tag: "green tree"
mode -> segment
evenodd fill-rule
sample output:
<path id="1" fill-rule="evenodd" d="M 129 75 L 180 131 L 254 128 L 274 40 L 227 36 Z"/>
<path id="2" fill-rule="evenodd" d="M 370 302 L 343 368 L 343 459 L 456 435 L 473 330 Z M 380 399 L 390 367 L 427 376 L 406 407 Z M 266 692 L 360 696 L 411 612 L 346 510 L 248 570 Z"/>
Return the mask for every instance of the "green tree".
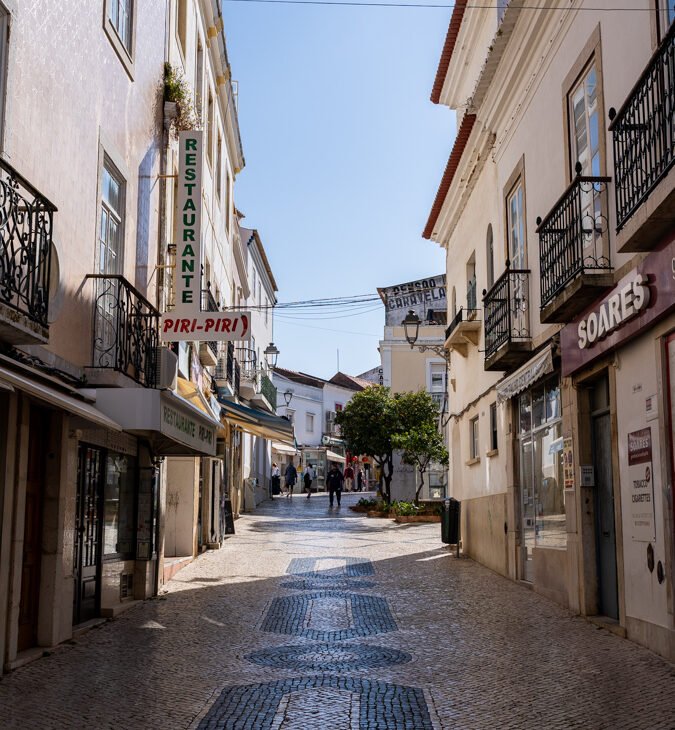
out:
<path id="1" fill-rule="evenodd" d="M 442 465 L 447 465 L 449 460 L 448 452 L 442 435 L 438 430 L 436 423 L 427 421 L 419 424 L 414 428 L 394 436 L 392 440 L 395 448 L 401 450 L 403 463 L 417 467 L 420 477 L 420 481 L 416 491 L 414 502 L 418 505 L 420 494 L 424 486 L 424 476 L 429 467 L 433 462 Z"/>
<path id="2" fill-rule="evenodd" d="M 397 401 L 391 396 L 389 387 L 373 386 L 356 393 L 343 410 L 336 415 L 336 423 L 340 426 L 342 437 L 350 451 L 355 454 L 369 455 L 380 469 L 380 490 L 385 500 L 389 502 L 391 493 L 390 486 L 393 473 L 393 453 L 392 436 L 402 431 Z"/>
<path id="3" fill-rule="evenodd" d="M 432 455 L 426 460 L 421 478 L 431 462 L 439 460 L 443 463 L 443 453 L 434 448 L 437 441 L 434 436 L 429 436 L 432 432 L 436 432 L 442 448 L 442 439 L 436 430 L 438 409 L 430 395 L 424 391 L 403 393 L 392 395 L 388 387 L 373 386 L 355 394 L 343 411 L 338 413 L 336 419 L 347 447 L 352 453 L 369 455 L 380 468 L 380 490 L 385 501 L 391 502 L 391 482 L 393 474 L 393 450 L 402 447 L 395 444 L 396 439 L 406 434 L 428 435 L 430 439 Z M 411 447 L 410 454 L 416 453 L 424 461 L 422 445 L 420 441 L 415 452 Z M 415 461 L 405 463 L 419 464 Z"/>

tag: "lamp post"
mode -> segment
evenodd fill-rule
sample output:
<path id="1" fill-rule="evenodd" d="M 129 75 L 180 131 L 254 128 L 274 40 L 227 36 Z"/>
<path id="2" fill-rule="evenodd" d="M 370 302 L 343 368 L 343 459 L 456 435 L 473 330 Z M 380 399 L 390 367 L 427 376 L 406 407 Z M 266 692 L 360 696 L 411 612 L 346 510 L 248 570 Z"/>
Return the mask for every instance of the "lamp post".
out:
<path id="1" fill-rule="evenodd" d="M 272 341 L 264 351 L 265 358 L 268 369 L 273 369 L 276 367 L 279 354 L 279 351 Z"/>
<path id="2" fill-rule="evenodd" d="M 283 393 L 283 396 L 287 407 L 289 406 L 291 401 L 292 401 L 293 396 L 293 392 L 289 389 Z"/>
<path id="3" fill-rule="evenodd" d="M 421 352 L 429 351 L 444 359 L 449 367 L 450 361 L 450 354 L 443 345 L 424 344 L 416 345 L 417 340 L 419 336 L 419 330 L 421 322 L 418 316 L 413 310 L 409 310 L 405 318 L 402 323 L 406 340 L 410 344 L 410 348 L 419 350 Z"/>

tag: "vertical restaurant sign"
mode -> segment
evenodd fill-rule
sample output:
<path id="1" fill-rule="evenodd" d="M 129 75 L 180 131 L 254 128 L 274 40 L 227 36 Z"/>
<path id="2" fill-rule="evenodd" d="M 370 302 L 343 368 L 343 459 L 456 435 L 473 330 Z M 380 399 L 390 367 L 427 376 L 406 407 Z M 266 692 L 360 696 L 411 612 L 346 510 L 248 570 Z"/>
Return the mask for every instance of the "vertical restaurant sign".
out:
<path id="1" fill-rule="evenodd" d="M 179 219 L 177 228 L 175 281 L 176 295 L 176 310 L 179 314 L 186 310 L 199 310 L 201 297 L 201 222 L 202 164 L 203 131 L 184 131 L 179 133 L 178 213 Z"/>
<path id="2" fill-rule="evenodd" d="M 574 489 L 575 485 L 574 474 L 573 445 L 573 440 L 570 436 L 563 439 L 563 467 L 564 489 Z"/>
<path id="3" fill-rule="evenodd" d="M 655 541 L 655 526 L 654 495 L 651 429 L 648 427 L 628 434 L 628 475 L 630 494 L 630 513 L 632 540 L 639 542 L 650 542 Z"/>
<path id="4" fill-rule="evenodd" d="M 174 275 L 175 309 L 161 315 L 161 340 L 166 341 L 243 341 L 250 340 L 251 313 L 236 311 L 201 311 L 202 258 L 201 253 L 202 173 L 203 131 L 192 130 L 179 132 L 179 170 L 178 174 L 176 262 Z"/>

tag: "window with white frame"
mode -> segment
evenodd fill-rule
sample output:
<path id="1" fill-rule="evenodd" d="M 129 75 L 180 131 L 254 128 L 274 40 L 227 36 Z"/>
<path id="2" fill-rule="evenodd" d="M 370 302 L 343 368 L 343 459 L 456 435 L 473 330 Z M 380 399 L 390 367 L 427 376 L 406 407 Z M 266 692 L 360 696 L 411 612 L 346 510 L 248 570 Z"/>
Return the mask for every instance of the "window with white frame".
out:
<path id="1" fill-rule="evenodd" d="M 128 53 L 131 55 L 133 4 L 133 0 L 108 0 L 107 10 L 108 18 L 120 41 Z"/>
<path id="2" fill-rule="evenodd" d="M 442 411 L 445 403 L 446 387 L 446 367 L 445 363 L 437 362 L 431 362 L 429 365 L 429 392 L 434 402 L 440 411 Z"/>
<path id="3" fill-rule="evenodd" d="M 0 143 L 4 136 L 4 124 L 5 92 L 7 71 L 9 28 L 10 15 L 6 8 L 0 2 Z"/>
<path id="4" fill-rule="evenodd" d="M 314 414 L 310 413 L 306 413 L 306 430 L 309 434 L 314 432 L 314 422 L 315 418 Z"/>
<path id="5" fill-rule="evenodd" d="M 293 424 L 295 423 L 295 411 L 294 409 L 286 408 L 286 416 L 290 423 Z"/>
<path id="6" fill-rule="evenodd" d="M 216 195 L 219 202 L 222 200 L 222 139 L 220 133 L 218 133 L 217 138 L 216 168 L 214 173 L 216 181 Z"/>
<path id="7" fill-rule="evenodd" d="M 591 62 L 585 69 L 577 83 L 568 95 L 572 170 L 577 162 L 581 163 L 581 174 L 585 176 L 597 176 L 601 175 L 600 158 L 600 142 L 598 98 L 598 80 L 595 63 Z"/>
<path id="8" fill-rule="evenodd" d="M 186 58 L 187 52 L 187 0 L 177 0 L 176 7 L 176 30 L 180 46 L 180 49 L 184 58 Z"/>
<path id="9" fill-rule="evenodd" d="M 101 208 L 99 229 L 98 274 L 122 274 L 122 269 L 124 225 L 124 181 L 106 157 L 103 167 L 101 181 Z"/>
<path id="10" fill-rule="evenodd" d="M 213 139 L 215 119 L 214 114 L 214 109 L 213 96 L 209 88 L 207 102 L 207 160 L 210 166 L 212 165 L 213 153 Z"/>
<path id="11" fill-rule="evenodd" d="M 525 233 L 524 208 L 524 194 L 522 178 L 519 178 L 511 190 L 507 197 L 507 218 L 509 242 L 509 251 L 510 267 L 513 269 L 525 269 L 527 264 Z"/>
<path id="12" fill-rule="evenodd" d="M 204 52 L 202 43 L 198 33 L 197 35 L 196 42 L 196 60 L 195 93 L 195 108 L 198 121 L 203 120 L 203 96 L 204 74 Z"/>
<path id="13" fill-rule="evenodd" d="M 470 420 L 469 424 L 470 428 L 470 459 L 477 459 L 480 457 L 479 448 L 479 417 L 477 416 Z"/>

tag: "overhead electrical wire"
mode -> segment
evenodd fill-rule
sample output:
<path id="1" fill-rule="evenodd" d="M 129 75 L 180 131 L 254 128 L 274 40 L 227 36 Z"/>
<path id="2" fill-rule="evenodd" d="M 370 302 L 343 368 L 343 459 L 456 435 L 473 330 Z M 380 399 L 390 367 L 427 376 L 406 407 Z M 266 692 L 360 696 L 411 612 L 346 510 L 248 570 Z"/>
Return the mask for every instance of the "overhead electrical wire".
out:
<path id="1" fill-rule="evenodd" d="M 223 0 L 224 3 L 244 3 L 294 5 L 366 7 L 437 9 L 454 9 L 456 3 L 431 3 L 381 2 L 372 2 L 368 0 Z M 653 12 L 653 7 L 608 7 L 588 6 L 575 8 L 576 10 L 606 12 Z M 511 3 L 509 7 L 525 10 L 546 11 L 557 11 L 566 10 L 570 6 L 555 7 L 532 4 L 517 4 Z M 475 9 L 502 9 L 498 4 L 484 3 L 469 3 L 464 6 L 466 10 Z"/>

